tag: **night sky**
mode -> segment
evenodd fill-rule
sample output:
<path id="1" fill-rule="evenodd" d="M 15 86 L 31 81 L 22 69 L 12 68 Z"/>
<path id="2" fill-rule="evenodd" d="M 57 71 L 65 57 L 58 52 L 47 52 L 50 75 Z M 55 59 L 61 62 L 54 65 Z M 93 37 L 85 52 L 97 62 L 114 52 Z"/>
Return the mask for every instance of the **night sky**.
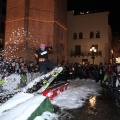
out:
<path id="1" fill-rule="evenodd" d="M 74 10 L 75 15 L 76 14 L 79 14 L 81 12 L 91 11 L 92 12 L 98 12 L 109 11 L 110 15 L 109 13 L 109 21 L 108 21 L 110 26 L 111 26 L 113 32 L 120 32 L 120 2 L 119 4 L 120 0 L 67 0 L 67 9 L 68 11 L 73 10 Z"/>

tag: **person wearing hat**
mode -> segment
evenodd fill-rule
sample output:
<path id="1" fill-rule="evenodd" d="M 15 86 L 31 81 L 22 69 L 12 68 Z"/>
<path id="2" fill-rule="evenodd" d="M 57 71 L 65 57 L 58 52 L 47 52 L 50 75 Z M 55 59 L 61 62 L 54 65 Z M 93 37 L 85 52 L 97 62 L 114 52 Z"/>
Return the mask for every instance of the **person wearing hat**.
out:
<path id="1" fill-rule="evenodd" d="M 51 70 L 52 69 L 55 67 L 55 64 L 48 59 L 48 51 L 51 51 L 52 49 L 52 47 L 47 46 L 44 44 L 40 44 L 40 47 L 37 51 L 36 49 L 35 56 L 36 57 L 38 61 L 39 69 L 40 73 L 46 74 L 47 73 L 47 69 Z"/>

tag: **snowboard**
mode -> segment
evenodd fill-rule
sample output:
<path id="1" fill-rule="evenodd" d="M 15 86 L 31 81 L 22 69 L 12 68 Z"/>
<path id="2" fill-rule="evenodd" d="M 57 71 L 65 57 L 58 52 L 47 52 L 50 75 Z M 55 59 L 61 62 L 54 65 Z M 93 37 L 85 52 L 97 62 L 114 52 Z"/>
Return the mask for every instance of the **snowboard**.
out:
<path id="1" fill-rule="evenodd" d="M 39 76 L 27 84 L 28 85 L 21 89 L 22 92 L 29 92 L 27 93 L 31 92 L 30 93 L 34 91 L 36 91 L 39 89 L 35 90 L 34 89 L 34 87 L 38 85 L 36 84 L 40 84 L 39 88 L 40 86 L 40 89 L 42 85 L 43 87 L 42 81 L 49 77 L 50 76 L 55 72 L 53 71 L 56 71 L 59 66 L 56 66 L 54 69 L 50 70 L 47 74 L 43 74 Z"/>
<path id="2" fill-rule="evenodd" d="M 62 72 L 63 68 L 64 67 L 58 67 L 50 76 L 45 79 L 44 79 L 42 83 L 44 85 L 36 92 L 40 94 L 40 93 L 44 92 L 55 79 L 55 77 L 56 79 L 58 75 Z"/>

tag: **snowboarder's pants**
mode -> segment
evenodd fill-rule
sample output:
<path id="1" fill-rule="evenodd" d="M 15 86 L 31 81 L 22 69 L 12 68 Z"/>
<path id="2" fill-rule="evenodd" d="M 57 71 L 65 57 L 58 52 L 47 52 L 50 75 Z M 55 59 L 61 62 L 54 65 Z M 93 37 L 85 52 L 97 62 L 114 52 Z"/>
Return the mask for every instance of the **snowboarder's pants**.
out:
<path id="1" fill-rule="evenodd" d="M 40 73 L 46 74 L 47 73 L 47 69 L 51 70 L 52 69 L 55 67 L 55 64 L 49 60 L 47 60 L 39 62 L 39 69 Z"/>

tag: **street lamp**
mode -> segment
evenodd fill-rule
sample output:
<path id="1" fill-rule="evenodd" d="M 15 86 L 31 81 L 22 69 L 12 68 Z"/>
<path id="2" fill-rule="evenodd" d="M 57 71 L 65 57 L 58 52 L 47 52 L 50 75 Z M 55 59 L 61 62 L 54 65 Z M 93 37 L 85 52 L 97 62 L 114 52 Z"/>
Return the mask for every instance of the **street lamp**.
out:
<path id="1" fill-rule="evenodd" d="M 93 58 L 93 63 L 94 65 L 95 54 L 97 51 L 95 47 L 91 47 L 90 49 L 91 55 L 92 60 Z"/>

